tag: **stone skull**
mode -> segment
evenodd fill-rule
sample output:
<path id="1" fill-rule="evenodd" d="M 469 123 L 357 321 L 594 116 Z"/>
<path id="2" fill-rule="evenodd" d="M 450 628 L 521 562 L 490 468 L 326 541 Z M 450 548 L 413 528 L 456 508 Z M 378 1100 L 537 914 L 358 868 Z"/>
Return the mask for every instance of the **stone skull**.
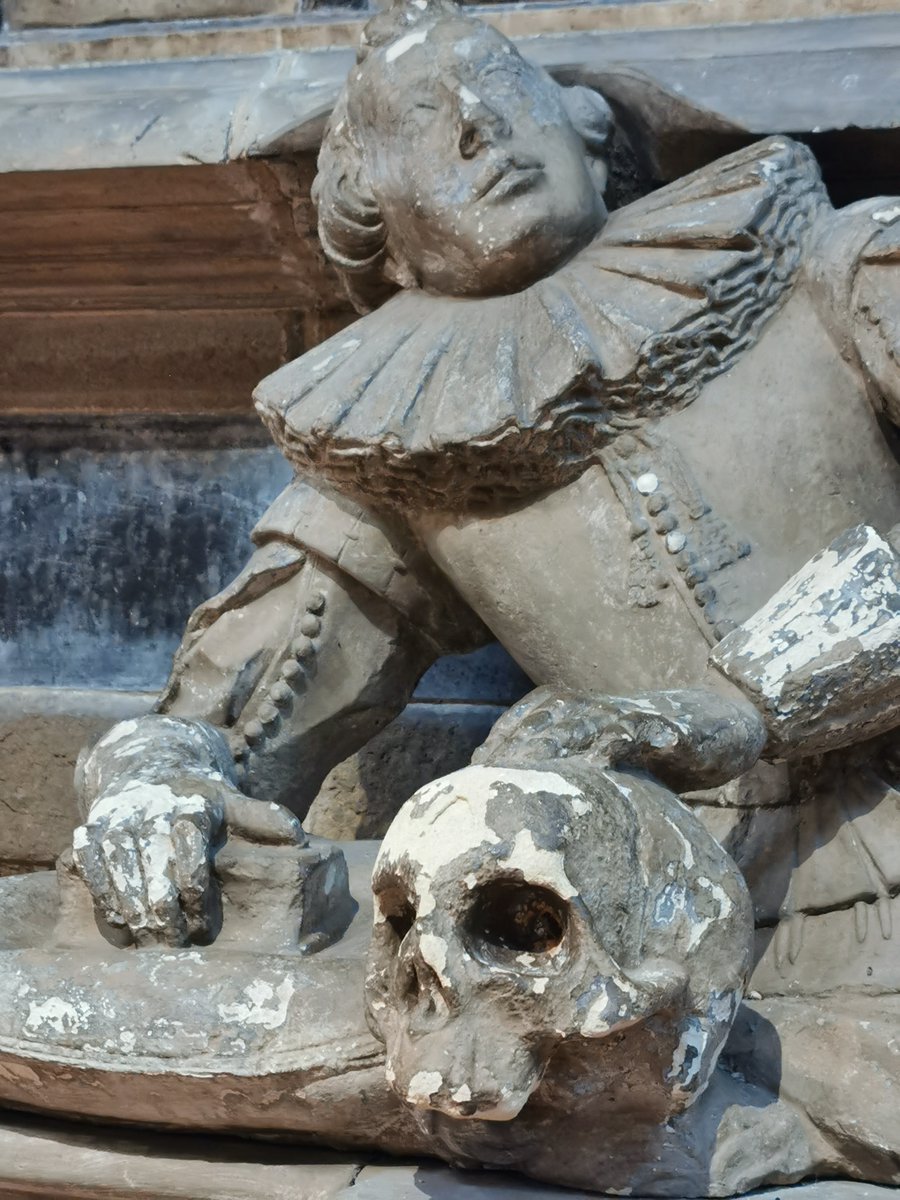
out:
<path id="1" fill-rule="evenodd" d="M 387 833 L 374 870 L 375 922 L 366 992 L 369 1023 L 385 1044 L 388 1079 L 399 1096 L 415 1108 L 458 1120 L 507 1121 L 517 1116 L 555 1061 L 571 1077 L 574 1046 L 576 1075 L 613 1077 L 567 1081 L 564 1092 L 618 1090 L 632 1107 L 658 1121 L 688 1106 L 705 1087 L 732 1022 L 750 963 L 753 925 L 749 899 L 740 873 L 718 844 L 675 796 L 644 775 L 585 768 L 570 762 L 536 770 L 473 765 L 425 786 L 406 803 Z"/>

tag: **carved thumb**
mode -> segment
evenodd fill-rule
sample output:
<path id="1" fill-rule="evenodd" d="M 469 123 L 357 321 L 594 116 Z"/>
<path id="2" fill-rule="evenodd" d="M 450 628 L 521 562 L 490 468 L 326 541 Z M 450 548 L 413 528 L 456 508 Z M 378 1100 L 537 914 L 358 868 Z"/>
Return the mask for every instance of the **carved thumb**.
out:
<path id="1" fill-rule="evenodd" d="M 234 836 L 253 843 L 264 844 L 294 844 L 305 847 L 308 839 L 299 820 L 285 808 L 277 804 L 253 799 L 233 793 L 224 797 L 224 817 L 229 833 Z"/>

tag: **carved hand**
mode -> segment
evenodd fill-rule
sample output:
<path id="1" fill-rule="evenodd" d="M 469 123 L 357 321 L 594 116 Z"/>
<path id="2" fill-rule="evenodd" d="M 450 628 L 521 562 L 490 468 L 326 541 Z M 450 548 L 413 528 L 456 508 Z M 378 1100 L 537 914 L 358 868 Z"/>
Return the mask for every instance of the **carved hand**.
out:
<path id="1" fill-rule="evenodd" d="M 303 839 L 299 821 L 279 806 L 251 800 L 224 784 L 190 782 L 191 794 L 181 795 L 166 785 L 124 784 L 121 790 L 105 795 L 92 809 L 89 821 L 74 832 L 73 861 L 92 894 L 98 915 L 110 925 L 127 928 L 137 946 L 159 943 L 175 946 L 214 940 L 219 924 L 219 893 L 212 875 L 212 860 L 227 831 L 255 842 L 289 842 Z"/>
<path id="2" fill-rule="evenodd" d="M 113 927 L 129 932 L 136 945 L 164 944 L 174 946 L 214 940 L 220 924 L 219 892 L 212 870 L 214 856 L 228 831 L 249 841 L 303 843 L 305 836 L 297 818 L 278 805 L 251 800 L 237 790 L 223 738 L 207 726 L 155 716 L 117 726 L 96 745 L 79 768 L 81 792 L 90 800 L 87 822 L 74 831 L 72 860 L 91 893 L 99 917 Z"/>
<path id="3" fill-rule="evenodd" d="M 726 698 L 710 688 L 683 689 L 645 693 L 635 697 L 595 696 L 542 686 L 513 707 L 498 722 L 472 761 L 481 764 L 524 765 L 577 756 L 602 766 L 632 766 L 646 769 L 677 792 L 720 785 L 748 770 L 761 754 L 766 736 L 762 720 L 750 704 Z"/>

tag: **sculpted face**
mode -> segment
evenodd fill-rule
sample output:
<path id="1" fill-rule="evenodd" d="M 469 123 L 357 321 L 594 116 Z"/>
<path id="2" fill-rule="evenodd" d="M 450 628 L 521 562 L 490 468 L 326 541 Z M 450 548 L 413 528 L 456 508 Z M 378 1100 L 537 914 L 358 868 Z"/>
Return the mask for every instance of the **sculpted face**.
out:
<path id="1" fill-rule="evenodd" d="M 586 159 L 585 145 L 565 111 L 562 90 L 543 70 L 523 59 L 505 38 L 482 24 L 461 18 L 414 28 L 365 60 L 357 91 L 360 123 L 365 131 L 366 172 L 388 232 L 388 245 L 402 283 L 449 295 L 488 295 L 518 290 L 547 274 L 588 242 L 602 225 L 607 211 Z"/>

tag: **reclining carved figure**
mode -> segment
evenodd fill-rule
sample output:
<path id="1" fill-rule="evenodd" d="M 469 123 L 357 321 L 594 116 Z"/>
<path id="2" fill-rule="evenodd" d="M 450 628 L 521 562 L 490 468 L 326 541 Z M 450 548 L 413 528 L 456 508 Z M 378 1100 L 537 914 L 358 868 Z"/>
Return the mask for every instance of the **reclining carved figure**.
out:
<path id="1" fill-rule="evenodd" d="M 254 555 L 236 580 L 193 614 L 156 716 L 116 727 L 85 755 L 78 771 L 86 822 L 76 833 L 73 855 L 102 919 L 138 944 L 208 942 L 218 930 L 214 855 L 229 827 L 264 842 L 303 841 L 300 824 L 327 771 L 401 711 L 422 671 L 438 656 L 499 639 L 542 690 L 503 720 L 493 737 L 520 764 L 575 757 L 651 771 L 694 805 L 744 870 L 756 912 L 758 1017 L 798 1036 L 810 1018 L 855 1024 L 865 997 L 879 996 L 864 1054 L 890 1075 L 885 1048 L 900 986 L 896 754 L 900 574 L 890 531 L 900 522 L 900 204 L 882 199 L 833 210 L 809 150 L 782 136 L 751 145 L 610 214 L 603 200 L 612 112 L 596 92 L 559 85 L 496 32 L 442 0 L 416 0 L 373 18 L 324 140 L 315 189 L 322 244 L 364 317 L 259 384 L 256 407 L 298 475 L 256 526 Z M 821 1125 L 840 1132 L 841 1152 L 871 1178 L 897 1179 L 900 1138 L 883 1106 L 844 1120 L 851 1097 L 825 1102 L 828 1067 L 784 1043 L 783 1082 Z"/>

